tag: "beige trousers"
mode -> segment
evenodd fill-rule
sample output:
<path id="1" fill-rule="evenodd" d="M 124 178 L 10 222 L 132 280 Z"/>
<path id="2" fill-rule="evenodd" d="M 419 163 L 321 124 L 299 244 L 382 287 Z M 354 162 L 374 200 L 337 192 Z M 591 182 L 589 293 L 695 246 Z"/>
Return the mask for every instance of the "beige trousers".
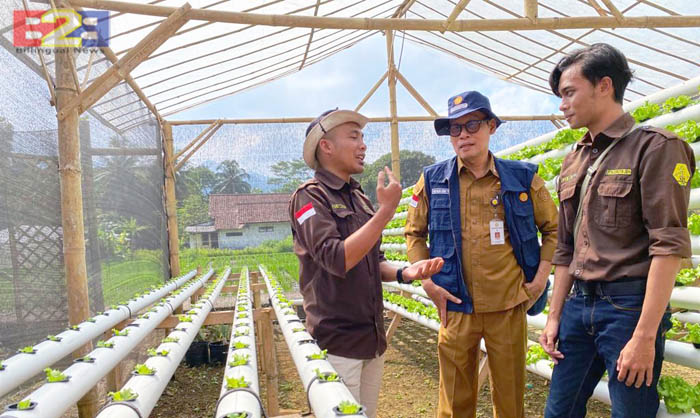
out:
<path id="1" fill-rule="evenodd" d="M 352 394 L 356 401 L 364 407 L 368 418 L 375 418 L 377 409 L 378 399 L 382 381 L 382 375 L 384 364 L 384 355 L 368 360 L 347 358 L 328 354 L 328 360 L 334 368 Z"/>

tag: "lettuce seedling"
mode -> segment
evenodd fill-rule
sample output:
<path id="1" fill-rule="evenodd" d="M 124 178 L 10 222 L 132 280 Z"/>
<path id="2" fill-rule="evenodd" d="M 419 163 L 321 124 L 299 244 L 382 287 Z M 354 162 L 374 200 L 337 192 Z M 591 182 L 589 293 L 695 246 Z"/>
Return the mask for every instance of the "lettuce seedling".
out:
<path id="1" fill-rule="evenodd" d="M 310 360 L 323 360 L 327 359 L 327 349 L 325 349 L 320 352 L 321 353 L 316 353 L 308 355 L 307 358 Z"/>
<path id="2" fill-rule="evenodd" d="M 65 375 L 65 374 L 58 370 L 49 368 L 45 368 L 44 371 L 46 375 L 47 380 L 49 383 L 62 382 L 67 381 L 69 377 Z"/>
<path id="3" fill-rule="evenodd" d="M 130 329 L 126 328 L 122 330 L 114 329 L 112 330 L 114 336 L 128 336 L 129 332 L 129 330 Z"/>
<path id="4" fill-rule="evenodd" d="M 18 350 L 19 353 L 30 354 L 34 354 L 36 353 L 36 349 L 34 347 L 30 346 L 26 346 Z"/>
<path id="5" fill-rule="evenodd" d="M 359 413 L 361 408 L 360 405 L 347 401 L 342 401 L 337 407 L 338 411 L 342 414 L 350 415 Z"/>
<path id="6" fill-rule="evenodd" d="M 228 363 L 230 367 L 233 367 L 247 365 L 249 362 L 249 357 L 251 357 L 247 354 L 234 354 L 233 359 Z"/>
<path id="7" fill-rule="evenodd" d="M 100 348 L 113 348 L 114 346 L 114 342 L 108 341 L 99 340 L 97 343 L 97 347 Z"/>
<path id="8" fill-rule="evenodd" d="M 31 409 L 31 405 L 32 403 L 31 399 L 27 398 L 27 399 L 20 401 L 17 405 L 17 409 L 20 410 L 26 410 Z"/>
<path id="9" fill-rule="evenodd" d="M 339 377 L 337 373 L 333 372 L 329 372 L 321 373 L 319 369 L 317 367 L 314 371 L 317 377 L 320 381 L 327 382 L 332 382 L 339 381 Z"/>
<path id="10" fill-rule="evenodd" d="M 147 355 L 151 357 L 156 356 L 166 356 L 169 354 L 170 350 L 165 349 L 159 350 L 157 350 L 153 348 L 149 348 L 147 351 Z"/>
<path id="11" fill-rule="evenodd" d="M 179 342 L 179 338 L 175 337 L 167 337 L 163 339 L 160 341 L 163 343 L 175 343 Z"/>
<path id="12" fill-rule="evenodd" d="M 233 347 L 234 345 L 234 349 L 244 349 L 249 347 L 249 344 L 241 342 L 234 342 Z"/>
<path id="13" fill-rule="evenodd" d="M 244 388 L 248 388 L 250 385 L 250 383 L 246 381 L 244 376 L 238 378 L 225 376 L 226 382 L 226 384 L 228 389 Z"/>
<path id="14" fill-rule="evenodd" d="M 48 335 L 47 338 L 47 340 L 55 342 L 60 342 L 62 339 L 62 337 L 58 337 L 54 335 Z"/>
<path id="15" fill-rule="evenodd" d="M 155 373 L 155 369 L 153 369 L 144 364 L 138 364 L 134 366 L 134 370 L 135 374 L 140 375 L 154 375 Z"/>
<path id="16" fill-rule="evenodd" d="M 108 394 L 112 399 L 113 401 L 117 402 L 126 401 L 130 401 L 134 400 L 138 398 L 138 394 L 131 389 L 127 388 L 121 390 L 117 392 L 109 392 Z"/>

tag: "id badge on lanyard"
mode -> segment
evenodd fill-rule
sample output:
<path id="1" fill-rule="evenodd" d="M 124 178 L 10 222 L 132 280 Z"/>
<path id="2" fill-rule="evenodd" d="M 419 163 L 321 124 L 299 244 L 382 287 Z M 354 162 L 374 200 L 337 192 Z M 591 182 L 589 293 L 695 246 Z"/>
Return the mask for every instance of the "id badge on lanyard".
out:
<path id="1" fill-rule="evenodd" d="M 489 224 L 490 228 L 490 239 L 491 245 L 505 245 L 505 238 L 504 221 L 499 219 L 497 213 L 496 208 L 501 202 L 501 197 L 498 192 L 492 199 L 490 203 L 494 210 L 494 219 L 491 220 Z"/>

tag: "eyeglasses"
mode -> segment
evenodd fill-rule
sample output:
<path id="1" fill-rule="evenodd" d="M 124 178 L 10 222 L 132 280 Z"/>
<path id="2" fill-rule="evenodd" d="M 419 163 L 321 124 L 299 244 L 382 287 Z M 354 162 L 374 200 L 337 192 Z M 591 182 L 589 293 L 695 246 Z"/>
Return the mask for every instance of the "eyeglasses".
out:
<path id="1" fill-rule="evenodd" d="M 456 137 L 460 135 L 463 127 L 468 133 L 473 134 L 479 131 L 482 122 L 487 122 L 491 119 L 484 119 L 482 120 L 473 120 L 469 121 L 464 124 L 451 124 L 449 127 L 449 132 L 450 136 Z"/>

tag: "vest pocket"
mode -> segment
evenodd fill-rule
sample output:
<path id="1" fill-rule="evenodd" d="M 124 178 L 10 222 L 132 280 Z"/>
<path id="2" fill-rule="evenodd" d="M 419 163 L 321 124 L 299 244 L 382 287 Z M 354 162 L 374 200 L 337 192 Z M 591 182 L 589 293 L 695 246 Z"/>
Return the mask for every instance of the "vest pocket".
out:
<path id="1" fill-rule="evenodd" d="M 451 293 L 456 293 L 458 289 L 458 285 L 459 275 L 457 269 L 461 267 L 453 246 L 435 246 L 435 248 L 431 247 L 431 257 L 442 257 L 444 260 L 444 265 L 440 272 L 432 276 L 432 279 L 435 284 L 445 289 Z"/>

